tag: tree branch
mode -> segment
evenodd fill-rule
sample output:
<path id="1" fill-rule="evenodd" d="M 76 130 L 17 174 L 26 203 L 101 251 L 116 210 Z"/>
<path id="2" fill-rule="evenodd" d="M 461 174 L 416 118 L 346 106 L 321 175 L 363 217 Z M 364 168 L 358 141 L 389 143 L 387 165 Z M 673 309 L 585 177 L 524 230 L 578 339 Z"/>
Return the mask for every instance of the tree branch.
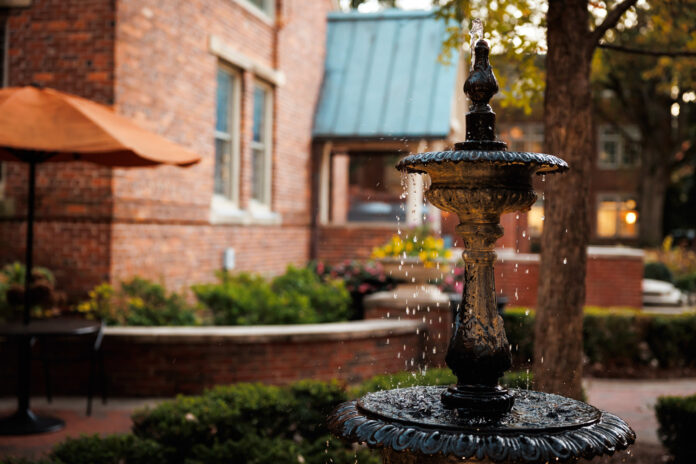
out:
<path id="1" fill-rule="evenodd" d="M 623 0 L 622 2 L 615 6 L 612 10 L 608 12 L 602 23 L 598 26 L 595 29 L 592 33 L 592 42 L 590 43 L 597 45 L 606 32 L 608 30 L 616 26 L 621 17 L 628 9 L 636 4 L 638 0 Z"/>
<path id="2" fill-rule="evenodd" d="M 600 48 L 631 54 L 646 55 L 652 56 L 685 57 L 696 56 L 696 51 L 686 50 L 669 51 L 667 50 L 650 50 L 640 49 L 612 44 L 600 43 L 596 46 Z"/>

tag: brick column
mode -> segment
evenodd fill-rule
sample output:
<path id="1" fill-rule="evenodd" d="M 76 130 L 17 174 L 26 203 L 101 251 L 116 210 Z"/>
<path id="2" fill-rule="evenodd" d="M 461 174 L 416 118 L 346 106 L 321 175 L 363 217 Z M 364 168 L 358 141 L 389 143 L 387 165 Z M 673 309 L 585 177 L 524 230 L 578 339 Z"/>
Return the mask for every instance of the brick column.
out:
<path id="1" fill-rule="evenodd" d="M 349 206 L 349 163 L 350 159 L 348 153 L 334 153 L 332 159 L 331 186 L 331 221 L 335 224 L 342 224 L 347 223 Z"/>

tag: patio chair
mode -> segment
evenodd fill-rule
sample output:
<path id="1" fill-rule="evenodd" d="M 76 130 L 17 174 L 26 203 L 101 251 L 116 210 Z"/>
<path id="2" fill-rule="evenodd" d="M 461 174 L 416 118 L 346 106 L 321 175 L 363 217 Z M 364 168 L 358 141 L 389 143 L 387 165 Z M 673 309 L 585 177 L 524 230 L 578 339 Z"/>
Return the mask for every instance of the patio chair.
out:
<path id="1" fill-rule="evenodd" d="M 104 324 L 102 323 L 97 332 L 89 335 L 75 335 L 55 337 L 41 337 L 39 341 L 39 353 L 38 358 L 42 364 L 44 375 L 47 402 L 52 403 L 52 372 L 54 364 L 65 364 L 88 363 L 88 375 L 86 415 L 91 417 L 92 403 L 97 375 L 99 376 L 102 404 L 106 404 L 107 400 L 106 376 L 104 368 L 102 346 Z M 75 349 L 66 353 L 64 349 L 67 345 Z"/>

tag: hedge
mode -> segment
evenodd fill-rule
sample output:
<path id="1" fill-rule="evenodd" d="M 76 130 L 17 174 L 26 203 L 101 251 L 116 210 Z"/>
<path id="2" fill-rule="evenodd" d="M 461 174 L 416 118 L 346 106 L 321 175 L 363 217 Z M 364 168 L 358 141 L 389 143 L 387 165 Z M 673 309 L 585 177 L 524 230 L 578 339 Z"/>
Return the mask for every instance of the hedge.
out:
<path id="1" fill-rule="evenodd" d="M 85 464 L 89 463 L 114 464 L 220 464 L 232 462 L 242 464 L 291 463 L 318 464 L 328 463 L 339 464 L 377 464 L 382 461 L 377 454 L 366 448 L 346 444 L 330 436 L 326 424 L 326 418 L 339 403 L 368 392 L 398 386 L 450 384 L 456 380 L 447 369 L 431 369 L 425 372 L 402 372 L 397 374 L 376 376 L 348 393 L 338 382 L 302 381 L 283 387 L 246 383 L 216 387 L 196 396 L 180 396 L 173 400 L 164 402 L 151 409 L 142 409 L 134 413 L 132 433 L 105 437 L 94 435 L 68 439 L 58 444 L 47 458 L 35 461 L 18 458 L 0 458 L 0 464 Z M 512 387 L 524 387 L 529 385 L 529 374 L 512 372 L 503 377 L 502 383 Z"/>
<path id="2" fill-rule="evenodd" d="M 664 446 L 675 458 L 674 463 L 696 463 L 696 442 L 693 438 L 693 433 L 696 428 L 696 395 L 684 397 L 659 397 L 655 407 L 656 414 L 659 424 L 658 435 Z"/>
<path id="3" fill-rule="evenodd" d="M 586 307 L 584 316 L 583 337 L 585 355 L 590 364 L 600 364 L 604 367 L 613 368 L 644 366 L 658 366 L 662 368 L 681 368 L 696 367 L 696 339 L 693 335 L 696 331 L 696 314 L 666 315 L 647 314 L 634 310 L 617 308 L 613 309 Z M 533 356 L 534 328 L 534 311 L 526 308 L 507 308 L 503 316 L 508 340 L 511 345 L 515 365 L 520 366 L 529 364 Z"/>

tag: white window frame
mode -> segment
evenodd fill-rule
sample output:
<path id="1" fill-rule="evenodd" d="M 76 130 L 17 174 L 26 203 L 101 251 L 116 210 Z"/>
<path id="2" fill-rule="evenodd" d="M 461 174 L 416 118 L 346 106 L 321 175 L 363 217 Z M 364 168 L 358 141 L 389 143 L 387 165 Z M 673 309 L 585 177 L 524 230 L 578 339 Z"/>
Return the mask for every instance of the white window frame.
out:
<path id="1" fill-rule="evenodd" d="M 597 130 L 597 166 L 602 169 L 609 170 L 632 168 L 639 166 L 640 162 L 640 156 L 633 163 L 629 163 L 624 160 L 624 156 L 627 152 L 628 144 L 632 142 L 626 139 L 624 132 L 630 136 L 632 140 L 638 142 L 640 138 L 639 130 L 633 126 L 626 126 L 622 127 L 622 131 L 615 131 L 611 125 L 600 125 Z M 613 163 L 601 160 L 601 154 L 603 150 L 603 144 L 608 141 L 612 141 L 617 145 L 616 159 Z M 608 129 L 615 133 L 607 134 Z"/>
<path id="2" fill-rule="evenodd" d="M 235 1 L 260 19 L 272 26 L 275 15 L 275 0 L 262 0 L 265 6 L 260 7 L 255 4 L 250 0 L 237 0 Z"/>
<path id="3" fill-rule="evenodd" d="M 261 143 L 253 141 L 253 135 L 250 145 L 252 159 L 251 164 L 252 173 L 250 177 L 252 184 L 252 194 L 249 200 L 249 205 L 252 210 L 271 211 L 272 193 L 273 133 L 274 128 L 273 121 L 274 90 L 273 86 L 259 79 L 255 79 L 254 84 L 254 94 L 257 87 L 262 88 L 266 95 L 264 110 L 264 133 L 262 134 L 263 140 Z M 254 198 L 253 187 L 254 172 L 253 163 L 254 150 L 263 148 L 264 166 L 263 178 L 264 186 L 263 198 L 260 199 Z M 252 125 L 255 114 L 253 115 L 254 105 L 252 103 Z"/>
<path id="4" fill-rule="evenodd" d="M 631 200 L 636 201 L 636 206 L 635 210 L 637 211 L 637 195 L 633 194 L 617 192 L 618 193 L 600 193 L 596 195 L 595 231 L 596 237 L 602 239 L 633 239 L 638 237 L 638 223 L 636 223 L 636 233 L 632 235 L 621 234 L 621 223 L 622 219 L 620 214 L 620 210 L 617 209 L 616 224 L 616 233 L 610 236 L 606 235 L 600 235 L 599 226 L 599 215 L 601 203 L 604 201 L 612 201 L 618 204 Z M 640 216 L 638 216 L 638 221 L 640 221 Z"/>
<path id="5" fill-rule="evenodd" d="M 223 62 L 219 62 L 218 69 L 223 71 L 233 76 L 233 82 L 231 91 L 230 106 L 228 109 L 228 132 L 219 132 L 216 127 L 214 140 L 223 139 L 229 141 L 229 153 L 227 153 L 229 170 L 228 175 L 228 180 L 224 187 L 224 194 L 214 192 L 213 197 L 213 201 L 219 205 L 222 209 L 230 209 L 235 210 L 239 209 L 240 188 L 241 174 L 240 169 L 241 165 L 240 158 L 240 138 L 242 82 L 242 73 L 233 67 Z"/>

